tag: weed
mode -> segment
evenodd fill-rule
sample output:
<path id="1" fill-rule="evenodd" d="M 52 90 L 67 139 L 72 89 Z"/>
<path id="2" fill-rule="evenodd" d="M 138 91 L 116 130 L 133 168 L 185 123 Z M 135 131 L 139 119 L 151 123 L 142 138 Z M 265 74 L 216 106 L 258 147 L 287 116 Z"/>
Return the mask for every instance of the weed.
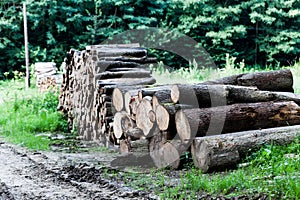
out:
<path id="1" fill-rule="evenodd" d="M 0 134 L 5 136 L 7 140 L 27 147 L 31 149 L 40 149 L 44 150 L 48 149 L 51 142 L 50 139 L 38 133 L 47 132 L 63 132 L 67 131 L 68 126 L 62 115 L 56 111 L 56 109 L 58 102 L 58 94 L 55 92 L 39 93 L 34 89 L 27 91 L 20 89 L 21 84 L 18 80 L 4 81 L 1 85 L 5 85 L 5 89 L 2 92 L 6 91 L 6 96 L 2 97 L 2 103 L 0 103 L 0 110 L 2 114 L 0 121 L 1 130 Z"/>

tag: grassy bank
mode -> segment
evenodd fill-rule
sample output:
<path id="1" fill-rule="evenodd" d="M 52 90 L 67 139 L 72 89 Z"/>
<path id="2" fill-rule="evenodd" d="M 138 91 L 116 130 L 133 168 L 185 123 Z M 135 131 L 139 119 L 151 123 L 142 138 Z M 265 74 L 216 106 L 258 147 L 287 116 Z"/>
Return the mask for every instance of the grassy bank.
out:
<path id="1" fill-rule="evenodd" d="M 0 133 L 6 140 L 32 149 L 47 150 L 51 142 L 48 137 L 43 136 L 48 132 L 59 132 L 67 130 L 67 124 L 62 115 L 56 111 L 58 103 L 58 93 L 54 91 L 43 93 L 38 92 L 34 87 L 28 90 L 24 90 L 24 81 L 18 80 L 0 81 L 1 98 L 0 109 L 1 114 L 0 123 L 1 130 Z"/>

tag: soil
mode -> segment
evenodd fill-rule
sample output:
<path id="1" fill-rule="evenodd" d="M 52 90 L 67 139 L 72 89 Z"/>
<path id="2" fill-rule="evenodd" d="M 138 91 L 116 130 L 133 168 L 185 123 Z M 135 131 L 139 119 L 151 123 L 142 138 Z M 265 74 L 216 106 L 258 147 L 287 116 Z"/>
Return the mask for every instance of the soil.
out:
<path id="1" fill-rule="evenodd" d="M 102 152 L 88 152 L 74 153 L 29 151 L 23 148 L 3 142 L 0 137 L 0 200 L 19 200 L 35 199 L 39 200 L 50 199 L 58 199 L 62 200 L 75 199 L 86 200 L 95 199 L 158 199 L 154 194 L 137 191 L 127 187 L 116 181 L 106 180 L 103 176 L 107 171 L 110 162 L 115 158 L 116 154 L 112 153 L 107 154 Z"/>
<path id="2" fill-rule="evenodd" d="M 120 157 L 118 153 L 111 151 L 87 151 L 96 148 L 90 143 L 81 141 L 73 143 L 77 146 L 75 150 L 71 148 L 74 145 L 64 145 L 58 142 L 51 151 L 36 151 L 28 150 L 19 146 L 13 145 L 6 142 L 0 137 L 0 200 L 61 200 L 78 199 L 83 200 L 104 199 L 160 199 L 154 192 L 160 189 L 148 185 L 146 190 L 142 191 L 127 187 L 124 183 L 124 178 L 128 179 L 125 174 L 129 171 L 131 172 L 151 175 L 150 174 L 146 165 L 139 168 L 134 165 L 128 168 L 128 163 L 135 163 L 138 158 L 126 157 Z M 267 199 L 266 195 L 260 194 L 248 196 L 243 196 L 227 198 L 223 196 L 212 196 L 208 194 L 199 193 L 194 197 L 197 199 L 205 199 L 209 200 L 216 199 L 255 199 L 260 200 Z M 165 183 L 168 188 L 179 184 L 181 171 L 166 171 L 166 176 L 170 178 L 170 182 Z M 71 141 L 63 137 L 59 139 Z M 142 163 L 138 159 L 137 164 Z M 158 177 L 153 176 L 154 179 Z"/>

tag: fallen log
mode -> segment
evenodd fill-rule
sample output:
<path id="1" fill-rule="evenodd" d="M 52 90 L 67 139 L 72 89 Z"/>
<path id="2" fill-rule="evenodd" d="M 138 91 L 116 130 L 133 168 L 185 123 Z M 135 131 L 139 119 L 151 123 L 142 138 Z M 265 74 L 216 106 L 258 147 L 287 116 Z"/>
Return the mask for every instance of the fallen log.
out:
<path id="1" fill-rule="evenodd" d="M 128 85 L 150 85 L 155 83 L 157 81 L 152 77 L 148 77 L 150 78 L 122 78 L 114 79 L 98 80 L 97 82 L 100 87 L 102 87 L 108 85 Z"/>
<path id="2" fill-rule="evenodd" d="M 150 71 L 141 71 L 138 70 L 134 71 L 121 71 L 113 72 L 107 71 L 97 74 L 95 74 L 95 79 L 98 80 L 118 78 L 146 78 L 151 76 L 151 75 Z"/>
<path id="3" fill-rule="evenodd" d="M 295 101 L 296 103 L 300 103 L 300 96 L 292 93 L 283 92 L 279 92 L 261 91 L 254 87 L 250 87 L 230 85 L 209 85 L 195 84 L 191 85 L 187 84 L 181 84 L 177 85 L 174 85 L 171 90 L 171 98 L 173 103 L 177 103 L 186 104 L 192 105 L 197 108 L 212 107 L 237 103 L 253 103 L 257 102 L 280 101 Z"/>
<path id="4" fill-rule="evenodd" d="M 140 58 L 138 57 L 143 57 L 147 56 L 147 52 L 146 49 L 142 48 L 122 48 L 124 47 L 118 48 L 111 48 L 103 47 L 105 48 L 101 48 L 95 49 L 93 53 L 97 55 L 99 57 L 115 57 L 120 56 L 135 57 Z"/>
<path id="5" fill-rule="evenodd" d="M 210 81 L 203 82 L 202 84 L 219 84 L 230 85 L 251 86 L 256 86 L 259 90 L 274 91 L 290 92 L 294 92 L 293 87 L 293 76 L 290 70 L 286 69 L 287 70 L 281 70 L 264 72 L 260 72 L 241 74 L 235 75 L 214 80 Z"/>
<path id="6" fill-rule="evenodd" d="M 164 86 L 160 86 L 145 88 L 140 90 L 138 94 L 139 100 L 141 100 L 146 96 L 151 96 L 151 97 L 155 94 L 157 93 L 159 95 L 158 93 L 169 93 L 169 97 L 171 91 L 170 91 L 172 86 L 170 85 L 162 85 Z"/>
<path id="7" fill-rule="evenodd" d="M 198 136 L 217 135 L 215 134 L 227 133 L 250 130 L 284 126 L 300 124 L 300 108 L 295 102 L 262 102 L 260 103 L 238 104 L 208 108 L 199 109 L 187 109 L 178 111 L 175 116 L 176 129 L 181 140 L 186 143 L 190 143 L 192 139 Z"/>
<path id="8" fill-rule="evenodd" d="M 196 167 L 200 168 L 204 173 L 214 170 L 223 170 L 229 167 L 234 166 L 249 153 L 260 148 L 264 145 L 269 144 L 277 144 L 282 145 L 287 144 L 293 142 L 296 138 L 300 136 L 300 125 L 295 125 L 297 126 L 292 126 L 257 130 L 233 133 L 229 134 L 212 136 L 206 137 L 199 137 L 194 139 L 191 146 L 191 150 L 193 161 Z"/>

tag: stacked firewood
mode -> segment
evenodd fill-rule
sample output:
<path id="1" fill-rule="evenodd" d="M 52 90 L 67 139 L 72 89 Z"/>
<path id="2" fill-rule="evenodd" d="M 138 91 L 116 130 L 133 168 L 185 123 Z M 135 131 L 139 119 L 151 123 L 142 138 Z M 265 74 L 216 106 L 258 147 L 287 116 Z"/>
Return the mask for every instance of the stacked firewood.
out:
<path id="1" fill-rule="evenodd" d="M 55 63 L 51 62 L 38 62 L 36 63 L 35 64 L 35 70 L 36 84 L 39 90 L 42 91 L 43 91 L 54 88 L 58 86 L 60 82 L 60 75 L 57 74 L 57 68 Z"/>
<path id="2" fill-rule="evenodd" d="M 140 48 L 138 44 L 129 44 L 127 45 L 101 45 L 87 46 L 85 50 L 79 51 L 71 49 L 67 54 L 65 61 L 65 67 L 59 100 L 58 110 L 67 114 L 70 129 L 75 128 L 83 139 L 88 140 L 93 140 L 106 145 L 119 143 L 113 135 L 112 125 L 113 122 L 114 110 L 111 102 L 112 90 L 118 86 L 130 86 L 134 85 L 141 88 L 155 83 L 155 79 L 152 76 L 148 64 L 156 61 L 152 58 L 148 58 L 147 52 L 144 48 Z"/>
<path id="3" fill-rule="evenodd" d="M 235 164 L 240 158 L 240 154 L 245 154 L 246 149 L 253 149 L 267 142 L 289 142 L 296 137 L 295 129 L 286 126 L 300 125 L 300 96 L 293 93 L 293 77 L 290 70 L 278 70 L 280 71 L 260 72 L 236 75 L 212 81 L 195 84 L 183 84 L 158 86 L 150 88 L 122 87 L 115 88 L 112 94 L 112 105 L 115 112 L 113 126 L 114 137 L 120 141 L 120 153 L 125 154 L 148 154 L 157 167 L 170 166 L 177 169 L 181 164 L 180 156 L 191 151 L 194 163 L 205 172 L 217 168 Z M 262 140 L 256 139 L 250 145 L 249 141 L 257 136 Z M 278 132 L 281 136 L 270 134 Z M 228 134 L 229 142 L 224 139 Z M 234 137 L 227 133 L 235 133 Z M 269 128 L 276 129 L 270 132 Z M 285 127 L 278 129 L 275 127 Z"/>

